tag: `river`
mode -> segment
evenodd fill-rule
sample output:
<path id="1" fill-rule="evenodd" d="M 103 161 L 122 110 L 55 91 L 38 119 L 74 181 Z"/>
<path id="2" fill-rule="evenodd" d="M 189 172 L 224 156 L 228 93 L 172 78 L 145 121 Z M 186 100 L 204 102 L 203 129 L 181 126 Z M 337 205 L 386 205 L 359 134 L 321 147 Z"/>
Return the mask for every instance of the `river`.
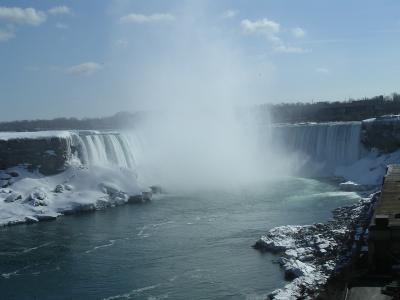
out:
<path id="1" fill-rule="evenodd" d="M 264 299 L 269 292 L 285 285 L 283 273 L 276 261 L 277 257 L 272 254 L 259 252 L 250 246 L 271 227 L 290 224 L 306 224 L 325 221 L 330 218 L 332 209 L 355 201 L 359 198 L 355 193 L 342 192 L 332 183 L 302 178 L 285 178 L 224 191 L 199 191 L 158 195 L 149 203 L 141 205 L 127 205 L 96 212 L 62 217 L 54 221 L 0 228 L 0 283 L 1 299 L 216 299 Z"/>

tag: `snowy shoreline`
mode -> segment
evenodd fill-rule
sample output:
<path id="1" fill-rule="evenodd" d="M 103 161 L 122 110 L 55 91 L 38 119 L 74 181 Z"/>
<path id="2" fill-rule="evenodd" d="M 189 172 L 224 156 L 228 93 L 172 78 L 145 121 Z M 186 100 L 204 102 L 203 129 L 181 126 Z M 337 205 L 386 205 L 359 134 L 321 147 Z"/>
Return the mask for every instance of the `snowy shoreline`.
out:
<path id="1" fill-rule="evenodd" d="M 58 216 L 80 212 L 98 210 L 130 203 L 135 203 L 149 200 L 151 196 L 150 191 L 140 189 L 136 182 L 136 175 L 134 171 L 126 168 L 104 167 L 95 167 L 87 168 L 78 163 L 68 167 L 65 171 L 57 175 L 45 176 L 37 172 L 30 172 L 21 166 L 0 171 L 0 226 L 12 225 L 26 223 L 36 223 L 36 222 L 56 219 Z"/>
<path id="2" fill-rule="evenodd" d="M 98 210 L 128 203 L 146 201 L 152 196 L 150 191 L 139 187 L 134 157 L 128 141 L 118 133 L 112 132 L 84 131 L 40 131 L 36 132 L 0 132 L 0 226 L 36 222 L 55 219 L 59 216 L 78 212 Z"/>
<path id="3" fill-rule="evenodd" d="M 281 300 L 288 299 L 313 299 L 318 296 L 330 277 L 337 273 L 350 260 L 352 253 L 352 243 L 354 235 L 360 235 L 363 223 L 370 218 L 375 201 L 379 192 L 376 192 L 362 198 L 355 204 L 338 208 L 333 211 L 333 218 L 327 222 L 301 226 L 289 225 L 272 228 L 253 245 L 257 250 L 275 253 L 280 256 L 279 263 L 285 272 L 285 278 L 292 281 L 280 289 L 275 290 L 268 295 L 269 299 Z"/>

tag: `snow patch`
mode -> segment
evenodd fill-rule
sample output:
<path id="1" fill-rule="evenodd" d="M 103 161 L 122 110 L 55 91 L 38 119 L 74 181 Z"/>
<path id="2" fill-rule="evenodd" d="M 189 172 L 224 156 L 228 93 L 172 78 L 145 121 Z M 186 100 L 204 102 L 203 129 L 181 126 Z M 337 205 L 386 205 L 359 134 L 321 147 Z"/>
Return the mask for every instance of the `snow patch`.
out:
<path id="1" fill-rule="evenodd" d="M 6 225 L 35 222 L 54 219 L 60 215 L 80 211 L 95 210 L 127 203 L 130 197 L 141 195 L 142 191 L 137 184 L 137 176 L 133 169 L 93 166 L 89 169 L 80 165 L 72 165 L 65 171 L 59 174 L 51 176 L 45 176 L 37 172 L 33 173 L 28 171 L 23 167 L 16 167 L 0 172 L 0 177 L 7 173 L 14 172 L 19 175 L 5 188 L 0 188 L 0 225 Z"/>
<path id="2" fill-rule="evenodd" d="M 254 246 L 257 249 L 281 254 L 279 262 L 285 273 L 286 279 L 293 280 L 282 289 L 278 289 L 274 291 L 269 295 L 269 299 L 314 299 L 318 294 L 318 289 L 323 286 L 338 267 L 349 258 L 349 253 L 346 243 L 351 239 L 353 232 L 357 235 L 362 235 L 362 229 L 359 224 L 363 222 L 371 212 L 371 208 L 376 198 L 377 194 L 373 194 L 368 197 L 360 199 L 359 202 L 353 205 L 338 208 L 333 211 L 334 218 L 325 224 L 319 223 L 311 225 L 299 226 L 289 225 L 277 227 L 272 229 L 258 240 Z"/>
<path id="3" fill-rule="evenodd" d="M 387 166 L 390 164 L 396 164 L 400 163 L 400 150 L 387 154 L 383 154 L 378 151 L 374 150 L 369 153 L 369 154 L 352 164 L 347 166 L 341 166 L 337 167 L 334 173 L 336 177 L 337 176 L 343 177 L 347 180 L 363 185 L 370 185 L 374 186 L 381 185 L 384 174 L 385 175 Z"/>
<path id="4" fill-rule="evenodd" d="M 39 131 L 35 132 L 0 132 L 0 140 L 6 141 L 10 140 L 21 139 L 31 139 L 52 138 L 67 138 L 71 136 L 71 132 L 69 131 Z"/>

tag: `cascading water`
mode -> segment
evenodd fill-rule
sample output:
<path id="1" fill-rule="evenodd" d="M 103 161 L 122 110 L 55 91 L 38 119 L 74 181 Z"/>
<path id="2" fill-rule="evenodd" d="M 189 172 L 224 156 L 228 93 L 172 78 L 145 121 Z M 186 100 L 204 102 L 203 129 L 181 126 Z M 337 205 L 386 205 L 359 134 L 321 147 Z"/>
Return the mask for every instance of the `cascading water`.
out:
<path id="1" fill-rule="evenodd" d="M 309 170 L 322 167 L 326 170 L 331 170 L 338 166 L 350 165 L 362 157 L 364 150 L 360 142 L 361 126 L 360 122 L 338 122 L 334 123 L 315 123 L 288 125 L 278 125 L 267 128 L 260 128 L 259 136 L 267 143 L 267 147 L 271 148 L 270 142 L 274 141 L 274 146 L 279 146 L 274 151 L 285 151 L 289 157 L 294 153 L 300 156 L 302 162 L 306 161 Z M 147 144 L 149 138 L 138 129 L 121 133 L 111 132 L 85 131 L 76 132 L 69 143 L 77 148 L 80 160 L 86 165 L 109 166 L 115 166 L 133 169 L 138 169 L 137 162 L 146 166 L 151 166 L 156 162 L 150 161 L 146 153 L 154 147 Z M 140 173 L 145 177 L 148 170 L 142 166 Z M 311 167 L 308 163 L 315 164 Z M 149 157 L 154 159 L 154 155 Z M 144 153 L 143 149 L 147 149 Z"/>
<path id="2" fill-rule="evenodd" d="M 94 132 L 80 132 L 77 138 L 79 147 L 79 156 L 84 164 L 106 166 L 115 166 L 129 168 L 135 168 L 135 163 L 134 156 L 127 140 L 124 136 L 118 133 L 108 133 Z"/>
<path id="3" fill-rule="evenodd" d="M 276 126 L 272 131 L 275 138 L 281 147 L 290 152 L 295 152 L 308 157 L 310 161 L 324 163 L 326 167 L 332 167 L 350 164 L 361 158 L 363 151 L 360 141 L 361 127 L 361 122 L 334 122 L 336 123 L 305 124 Z"/>

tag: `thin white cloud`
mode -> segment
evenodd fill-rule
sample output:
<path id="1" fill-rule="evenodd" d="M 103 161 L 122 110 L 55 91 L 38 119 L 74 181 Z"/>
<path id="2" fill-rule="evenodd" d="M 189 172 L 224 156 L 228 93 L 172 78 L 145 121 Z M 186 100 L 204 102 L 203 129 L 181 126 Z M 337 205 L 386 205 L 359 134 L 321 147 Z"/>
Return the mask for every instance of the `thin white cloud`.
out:
<path id="1" fill-rule="evenodd" d="M 69 27 L 70 26 L 64 23 L 57 22 L 55 26 L 57 27 L 55 28 L 62 29 L 68 29 Z"/>
<path id="2" fill-rule="evenodd" d="M 241 27 L 244 32 L 248 34 L 258 34 L 264 36 L 269 42 L 274 52 L 281 53 L 305 53 L 310 51 L 302 48 L 287 45 L 285 41 L 281 37 L 281 26 L 278 22 L 264 18 L 263 19 L 252 21 L 248 19 L 241 20 Z M 301 31 L 296 32 L 300 35 L 305 33 L 305 31 L 299 32 Z"/>
<path id="3" fill-rule="evenodd" d="M 123 23 L 152 23 L 167 22 L 171 22 L 175 20 L 175 18 L 173 15 L 166 13 L 157 13 L 149 15 L 147 15 L 132 13 L 133 14 L 126 15 L 120 18 L 120 22 Z"/>
<path id="4" fill-rule="evenodd" d="M 0 29 L 0 42 L 4 42 L 9 40 L 15 37 L 15 35 L 14 31 L 13 31 L 9 29 Z"/>
<path id="5" fill-rule="evenodd" d="M 323 67 L 319 67 L 315 69 L 316 72 L 322 74 L 329 74 L 330 72 L 331 71 L 327 68 Z"/>
<path id="6" fill-rule="evenodd" d="M 8 7 L 4 7 L 0 6 L 0 20 L 2 20 L 13 24 L 37 26 L 45 22 L 47 18 L 46 13 L 32 8 Z"/>
<path id="7" fill-rule="evenodd" d="M 69 7 L 65 6 L 55 6 L 57 7 L 53 7 L 48 10 L 48 13 L 52 15 L 70 14 L 71 14 L 71 9 Z"/>
<path id="8" fill-rule="evenodd" d="M 302 38 L 306 35 L 306 31 L 303 29 L 299 27 L 296 27 L 291 30 L 292 35 L 297 38 Z"/>
<path id="9" fill-rule="evenodd" d="M 280 30 L 280 24 L 274 21 L 270 20 L 266 18 L 262 18 L 264 19 L 254 21 L 248 20 L 250 19 L 245 19 L 241 21 L 241 26 L 245 33 L 261 33 L 269 35 L 273 35 L 279 32 Z"/>
<path id="10" fill-rule="evenodd" d="M 69 67 L 66 69 L 67 73 L 75 75 L 90 75 L 102 69 L 104 67 L 103 66 L 97 63 L 93 62 L 86 62 L 80 64 Z"/>
<path id="11" fill-rule="evenodd" d="M 221 18 L 226 19 L 230 19 L 236 17 L 238 15 L 238 11 L 236 10 L 230 10 L 232 9 L 224 11 L 221 15 Z"/>
<path id="12" fill-rule="evenodd" d="M 273 49 L 277 52 L 284 53 L 296 53 L 300 54 L 301 53 L 306 53 L 311 51 L 304 49 L 300 47 L 296 47 L 285 45 L 282 44 L 282 45 L 277 46 Z"/>

